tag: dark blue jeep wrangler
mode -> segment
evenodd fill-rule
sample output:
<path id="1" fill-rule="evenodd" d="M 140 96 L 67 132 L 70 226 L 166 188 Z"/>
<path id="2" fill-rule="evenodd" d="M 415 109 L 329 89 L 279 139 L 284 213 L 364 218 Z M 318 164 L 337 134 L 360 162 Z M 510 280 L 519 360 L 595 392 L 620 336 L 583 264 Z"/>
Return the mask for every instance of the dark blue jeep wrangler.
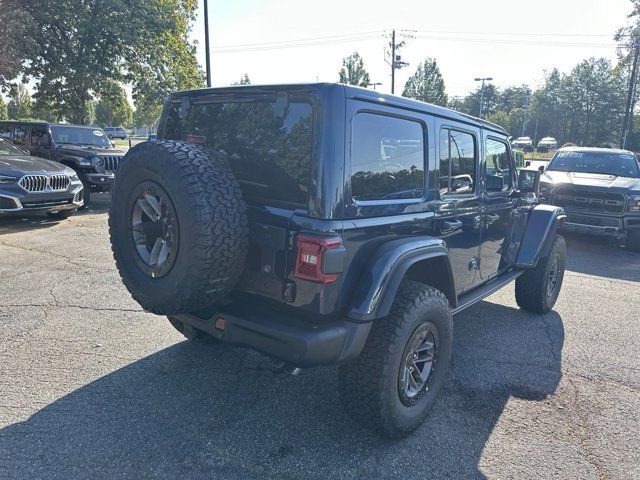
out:
<path id="1" fill-rule="evenodd" d="M 252 347 L 297 368 L 340 363 L 340 393 L 350 414 L 389 436 L 404 436 L 422 424 L 448 374 L 452 345 L 452 316 L 515 280 L 517 302 L 523 309 L 544 314 L 554 306 L 560 290 L 565 266 L 565 240 L 555 232 L 564 218 L 563 208 L 538 204 L 536 195 L 540 171 L 516 171 L 506 132 L 496 125 L 432 105 L 342 84 L 237 87 L 178 92 L 167 99 L 156 140 L 137 145 L 128 152 L 115 183 L 110 215 L 111 239 L 115 260 L 127 289 L 146 310 L 166 316 L 188 339 L 212 338 Z"/>

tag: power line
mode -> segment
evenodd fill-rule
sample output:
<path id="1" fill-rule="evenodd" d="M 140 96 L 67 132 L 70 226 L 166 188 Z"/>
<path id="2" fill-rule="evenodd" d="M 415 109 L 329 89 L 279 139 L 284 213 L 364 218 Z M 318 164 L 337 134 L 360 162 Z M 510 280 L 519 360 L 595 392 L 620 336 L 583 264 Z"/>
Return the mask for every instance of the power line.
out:
<path id="1" fill-rule="evenodd" d="M 482 43 L 498 45 L 524 45 L 543 46 L 566 47 L 578 47 L 601 48 L 618 48 L 619 44 L 613 44 L 578 42 L 537 41 L 535 40 L 516 40 L 496 39 L 465 37 L 451 37 L 431 35 L 416 35 L 416 39 L 422 39 L 446 41 L 463 42 Z"/>
<path id="2" fill-rule="evenodd" d="M 214 50 L 219 53 L 242 51 L 266 50 L 284 48 L 296 48 L 301 46 L 318 45 L 322 45 L 336 43 L 345 43 L 376 38 L 380 38 L 383 32 L 381 31 L 370 31 L 365 32 L 337 35 L 300 39 L 282 40 L 278 41 L 231 45 L 224 45 L 216 47 Z"/>

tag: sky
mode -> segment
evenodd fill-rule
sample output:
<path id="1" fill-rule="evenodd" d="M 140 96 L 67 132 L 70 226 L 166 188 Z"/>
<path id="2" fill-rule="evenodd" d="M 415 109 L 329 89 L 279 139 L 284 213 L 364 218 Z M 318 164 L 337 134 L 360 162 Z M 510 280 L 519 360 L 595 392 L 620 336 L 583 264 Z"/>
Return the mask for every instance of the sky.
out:
<path id="1" fill-rule="evenodd" d="M 616 59 L 615 43 L 612 38 L 617 29 L 625 24 L 632 7 L 630 0 L 540 0 L 536 1 L 502 0 L 424 0 L 368 1 L 328 0 L 310 2 L 305 0 L 209 0 L 209 19 L 213 86 L 223 86 L 237 81 L 247 72 L 253 84 L 291 83 L 323 81 L 336 82 L 343 58 L 355 51 L 360 53 L 373 82 L 380 82 L 378 90 L 390 92 L 390 67 L 385 61 L 385 49 L 392 28 L 407 44 L 399 53 L 410 65 L 396 72 L 396 94 L 400 93 L 407 78 L 425 57 L 437 59 L 449 96 L 464 96 L 476 87 L 475 77 L 493 77 L 493 83 L 500 87 L 525 83 L 534 88 L 542 82 L 545 72 L 555 68 L 568 73 L 579 61 L 592 56 Z M 200 0 L 197 19 L 193 26 L 192 37 L 198 41 L 198 61 L 205 68 L 203 10 Z"/>

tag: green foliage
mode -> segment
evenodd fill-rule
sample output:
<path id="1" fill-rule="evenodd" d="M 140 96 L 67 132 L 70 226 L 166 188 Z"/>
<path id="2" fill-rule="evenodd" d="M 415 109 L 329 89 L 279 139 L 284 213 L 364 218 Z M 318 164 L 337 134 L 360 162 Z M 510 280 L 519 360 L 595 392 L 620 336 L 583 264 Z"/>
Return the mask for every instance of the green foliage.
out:
<path id="1" fill-rule="evenodd" d="M 364 66 L 363 60 L 356 51 L 349 56 L 343 59 L 343 65 L 339 73 L 339 83 L 360 86 L 367 87 L 370 83 L 370 77 Z"/>
<path id="2" fill-rule="evenodd" d="M 435 59 L 431 58 L 427 58 L 424 62 L 420 63 L 415 73 L 406 82 L 402 95 L 407 97 L 441 106 L 447 106 L 448 98 L 445 89 L 444 81 Z"/>
<path id="3" fill-rule="evenodd" d="M 0 120 L 5 120 L 8 118 L 8 114 L 7 105 L 1 95 L 0 97 Z"/>
<path id="4" fill-rule="evenodd" d="M 24 60 L 32 57 L 35 46 L 35 39 L 27 33 L 32 20 L 24 4 L 24 0 L 2 0 L 0 6 L 0 89 L 7 91 L 11 81 L 17 78 L 22 71 Z"/>
<path id="5" fill-rule="evenodd" d="M 103 97 L 113 81 L 125 81 L 133 86 L 134 98 L 147 109 L 160 104 L 168 92 L 179 89 L 198 87 L 203 84 L 203 77 L 197 66 L 194 46 L 188 42 L 189 26 L 197 6 L 197 0 L 105 0 L 90 2 L 83 0 L 22 0 L 21 4 L 30 18 L 23 35 L 37 39 L 37 44 L 22 51 L 21 73 L 35 78 L 37 82 L 37 98 L 52 102 L 56 115 L 74 123 L 90 123 L 94 96 Z"/>
<path id="6" fill-rule="evenodd" d="M 126 93 L 120 84 L 116 82 L 110 82 L 110 85 L 104 89 L 99 99 L 95 104 L 95 109 L 96 123 L 102 126 L 127 126 L 131 124 L 133 115 L 133 111 L 127 99 Z"/>
<path id="7" fill-rule="evenodd" d="M 18 119 L 31 117 L 32 111 L 32 99 L 25 85 L 21 83 L 11 89 L 9 96 L 9 102 L 7 108 L 8 114 L 8 118 L 13 119 Z"/>
<path id="8" fill-rule="evenodd" d="M 251 82 L 249 77 L 247 73 L 246 73 L 240 78 L 241 79 L 237 82 L 232 83 L 232 85 L 251 85 Z"/>

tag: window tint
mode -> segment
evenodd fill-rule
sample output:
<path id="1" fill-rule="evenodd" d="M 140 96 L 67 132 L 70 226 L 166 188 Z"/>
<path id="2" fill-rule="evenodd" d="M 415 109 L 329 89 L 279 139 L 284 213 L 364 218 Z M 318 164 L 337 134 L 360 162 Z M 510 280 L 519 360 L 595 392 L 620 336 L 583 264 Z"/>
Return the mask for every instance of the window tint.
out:
<path id="1" fill-rule="evenodd" d="M 424 133 L 422 125 L 418 122 L 381 115 L 365 113 L 359 113 L 354 117 L 351 159 L 351 173 L 352 195 L 355 200 L 403 199 L 422 197 L 424 190 Z"/>
<path id="2" fill-rule="evenodd" d="M 485 174 L 486 188 L 488 192 L 510 191 L 512 187 L 512 175 L 509 154 L 506 144 L 500 141 L 492 139 L 486 139 L 486 159 Z"/>
<path id="3" fill-rule="evenodd" d="M 476 181 L 476 175 L 475 170 L 477 155 L 476 157 L 475 138 L 472 134 L 446 129 L 442 129 L 440 135 L 440 193 L 452 195 L 461 194 L 468 194 L 474 192 Z"/>
<path id="4" fill-rule="evenodd" d="M 13 139 L 14 143 L 20 145 L 26 145 L 27 127 L 20 126 L 16 126 L 14 129 L 13 134 Z"/>
<path id="5" fill-rule="evenodd" d="M 311 104 L 291 100 L 287 103 L 259 101 L 243 103 L 236 102 L 216 103 L 195 103 L 190 106 L 175 104 L 169 109 L 164 138 L 184 140 L 187 136 L 200 136 L 209 147 L 223 154 L 228 160 L 246 199 L 264 203 L 275 202 L 302 206 L 307 204 L 310 163 L 312 144 L 313 108 Z"/>
<path id="6" fill-rule="evenodd" d="M 31 146 L 36 147 L 49 146 L 50 141 L 49 140 L 48 130 L 46 126 L 32 126 L 31 141 Z"/>
<path id="7" fill-rule="evenodd" d="M 10 126 L 12 125 L 0 125 L 0 137 L 10 140 L 12 127 Z"/>

